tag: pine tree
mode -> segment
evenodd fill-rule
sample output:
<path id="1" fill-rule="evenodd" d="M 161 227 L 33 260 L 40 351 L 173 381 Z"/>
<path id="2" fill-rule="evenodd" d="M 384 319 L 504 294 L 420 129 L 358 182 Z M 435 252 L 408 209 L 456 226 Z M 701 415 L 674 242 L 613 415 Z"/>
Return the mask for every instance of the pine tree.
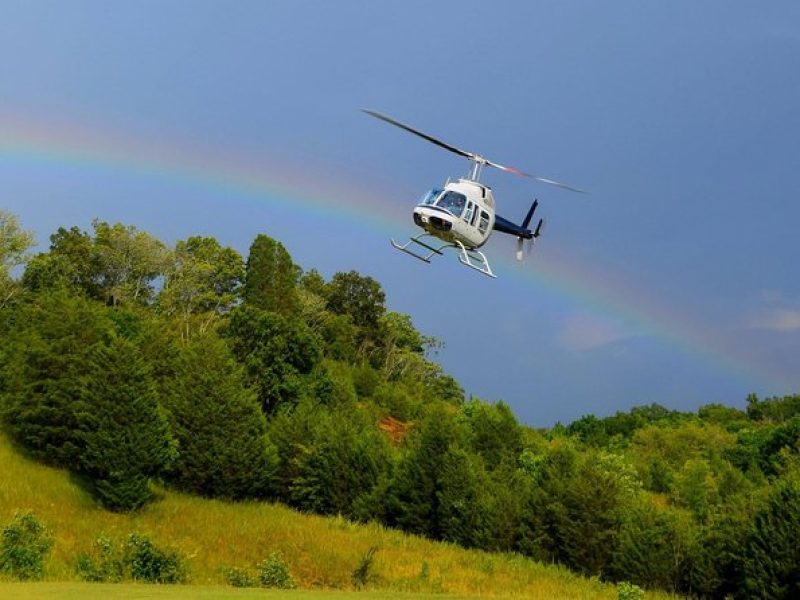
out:
<path id="1" fill-rule="evenodd" d="M 170 471 L 170 480 L 180 488 L 206 496 L 234 498 L 234 499 L 266 495 L 274 473 L 276 459 L 273 448 L 266 439 L 266 421 L 260 409 L 255 391 L 245 387 L 243 371 L 235 362 L 224 342 L 211 334 L 194 338 L 189 344 L 180 348 L 174 367 L 174 374 L 165 384 L 165 404 L 177 444 L 178 455 Z"/>
<path id="2" fill-rule="evenodd" d="M 90 356 L 89 371 L 85 378 L 81 398 L 81 411 L 77 417 L 82 448 L 79 461 L 79 471 L 90 480 L 96 496 L 108 509 L 120 511 L 135 510 L 151 499 L 149 480 L 161 473 L 174 457 L 174 443 L 170 435 L 167 421 L 160 408 L 149 368 L 134 344 L 122 338 L 115 338 L 109 345 L 96 347 Z"/>
<path id="3" fill-rule="evenodd" d="M 746 598 L 759 597 L 764 598 L 787 599 L 800 597 L 800 512 L 800 481 L 795 476 L 787 481 L 779 481 L 772 492 L 765 507 L 756 514 L 743 553 L 742 567 L 743 583 L 737 597 Z"/>
<path id="4" fill-rule="evenodd" d="M 73 465 L 80 453 L 81 441 L 75 436 L 79 428 L 76 415 L 81 399 L 81 383 L 88 373 L 91 352 L 99 345 L 105 344 L 113 335 L 113 324 L 104 314 L 104 309 L 80 297 L 70 296 L 65 290 L 39 295 L 16 309 L 12 318 L 13 324 L 4 343 L 5 362 L 2 371 L 4 385 L 3 418 L 12 435 L 36 457 L 49 463 L 64 466 Z"/>
<path id="5" fill-rule="evenodd" d="M 286 314 L 294 314 L 298 309 L 298 298 L 296 288 L 300 270 L 293 262 L 289 254 L 281 243 L 260 233 L 251 244 L 246 269 L 244 292 L 244 300 L 248 305 L 270 311 Z"/>

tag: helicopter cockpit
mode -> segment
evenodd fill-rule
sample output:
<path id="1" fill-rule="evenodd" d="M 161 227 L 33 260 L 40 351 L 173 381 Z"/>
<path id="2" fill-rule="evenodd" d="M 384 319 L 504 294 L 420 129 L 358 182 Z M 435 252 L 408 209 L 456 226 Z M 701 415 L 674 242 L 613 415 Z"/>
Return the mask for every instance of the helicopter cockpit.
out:
<path id="1" fill-rule="evenodd" d="M 420 203 L 421 206 L 435 206 L 445 210 L 456 217 L 460 217 L 467 205 L 467 199 L 465 195 L 455 191 L 449 190 L 444 192 L 440 189 L 432 189 L 425 195 Z"/>

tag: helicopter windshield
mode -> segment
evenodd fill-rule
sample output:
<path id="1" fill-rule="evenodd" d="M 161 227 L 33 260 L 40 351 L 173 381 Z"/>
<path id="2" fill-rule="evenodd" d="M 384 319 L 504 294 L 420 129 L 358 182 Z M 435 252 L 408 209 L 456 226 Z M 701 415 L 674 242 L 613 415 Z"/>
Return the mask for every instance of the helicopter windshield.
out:
<path id="1" fill-rule="evenodd" d="M 419 204 L 424 205 L 432 205 L 442 192 L 442 190 L 434 188 L 429 191 L 424 195 Z"/>
<path id="2" fill-rule="evenodd" d="M 460 217 L 466 205 L 466 196 L 457 192 L 449 191 L 442 196 L 436 204 L 437 206 L 445 209 L 456 217 Z"/>

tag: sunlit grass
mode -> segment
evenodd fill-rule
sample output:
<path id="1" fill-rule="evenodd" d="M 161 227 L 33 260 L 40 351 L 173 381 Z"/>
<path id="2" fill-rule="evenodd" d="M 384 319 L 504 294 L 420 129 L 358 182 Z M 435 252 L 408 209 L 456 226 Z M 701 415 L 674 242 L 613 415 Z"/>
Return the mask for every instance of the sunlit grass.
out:
<path id="1" fill-rule="evenodd" d="M 49 468 L 23 457 L 4 436 L 0 436 L 0 523 L 8 523 L 16 510 L 30 510 L 54 532 L 56 542 L 45 568 L 47 581 L 77 581 L 74 565 L 76 554 L 90 550 L 93 540 L 101 533 L 120 540 L 133 530 L 149 536 L 159 545 L 176 548 L 187 558 L 191 583 L 204 586 L 225 585 L 224 569 L 231 567 L 254 569 L 256 564 L 274 552 L 280 552 L 301 589 L 353 590 L 351 575 L 370 547 L 377 547 L 368 590 L 495 596 L 522 596 L 530 598 L 617 598 L 615 587 L 579 577 L 564 568 L 536 563 L 520 556 L 467 550 L 448 544 L 434 542 L 375 525 L 357 525 L 342 519 L 300 514 L 281 505 L 255 502 L 237 503 L 209 500 L 166 491 L 159 500 L 134 515 L 117 515 L 100 508 L 66 472 Z M 213 588 L 207 588 L 208 596 L 189 595 L 188 591 L 165 592 L 165 598 L 200 597 L 216 598 L 239 597 L 232 588 L 225 588 L 226 595 L 215 595 Z M 71 598 L 70 593 L 48 595 L 48 589 L 61 589 L 41 583 L 41 598 Z M 0 597 L 11 598 L 12 590 L 25 590 L 17 584 L 0 584 Z M 126 589 L 142 589 L 142 586 L 114 586 L 114 597 L 126 598 Z M 83 583 L 68 588 L 75 598 L 93 597 L 82 593 Z M 102 589 L 95 583 L 89 590 Z M 18 597 L 36 598 L 35 594 Z"/>

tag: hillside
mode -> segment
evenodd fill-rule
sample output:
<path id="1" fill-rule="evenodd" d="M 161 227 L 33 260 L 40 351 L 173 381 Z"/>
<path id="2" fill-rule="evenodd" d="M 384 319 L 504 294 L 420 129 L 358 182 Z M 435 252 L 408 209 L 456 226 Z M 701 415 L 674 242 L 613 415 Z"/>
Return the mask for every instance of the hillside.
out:
<path id="1" fill-rule="evenodd" d="M 45 570 L 46 581 L 75 580 L 74 560 L 77 553 L 88 550 L 99 533 L 119 538 L 135 530 L 150 536 L 156 543 L 177 548 L 189 559 L 190 581 L 196 584 L 224 584 L 224 566 L 252 567 L 275 550 L 282 554 L 301 588 L 352 589 L 351 573 L 367 550 L 376 545 L 375 578 L 369 588 L 426 593 L 443 592 L 451 594 L 543 598 L 616 598 L 615 587 L 581 578 L 558 566 L 544 566 L 519 556 L 465 550 L 449 544 L 437 543 L 375 525 L 356 525 L 339 518 L 327 518 L 301 514 L 277 504 L 252 502 L 235 503 L 203 499 L 170 492 L 134 515 L 120 515 L 104 510 L 63 471 L 47 467 L 25 458 L 2 435 L 0 445 L 0 519 L 7 523 L 17 509 L 30 510 L 54 531 L 56 541 Z"/>

